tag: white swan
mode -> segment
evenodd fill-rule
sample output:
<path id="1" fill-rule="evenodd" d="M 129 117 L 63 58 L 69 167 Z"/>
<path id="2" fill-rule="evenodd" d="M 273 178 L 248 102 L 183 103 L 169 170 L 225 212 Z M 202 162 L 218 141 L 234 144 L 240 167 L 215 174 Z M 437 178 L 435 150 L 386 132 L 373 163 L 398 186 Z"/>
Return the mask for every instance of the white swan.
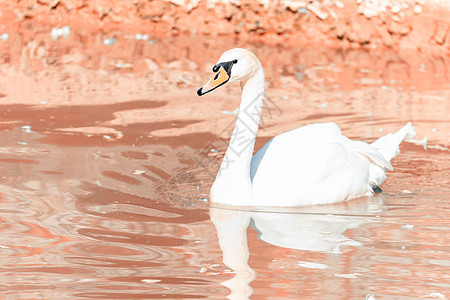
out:
<path id="1" fill-rule="evenodd" d="M 236 122 L 229 145 L 210 193 L 212 202 L 234 205 L 255 206 L 292 206 L 333 203 L 381 192 L 380 185 L 384 182 L 386 169 L 393 170 L 389 161 L 399 153 L 399 145 L 411 127 L 410 122 L 396 133 L 387 135 L 370 144 L 360 141 L 353 141 L 342 135 L 338 126 L 334 123 L 314 124 L 301 127 L 276 136 L 267 143 L 252 157 L 264 99 L 264 91 L 265 81 L 263 69 L 259 60 L 253 53 L 244 49 L 236 48 L 225 52 L 213 68 L 214 76 L 196 92 L 201 96 L 230 81 L 247 81 L 242 91 L 242 97 Z"/>

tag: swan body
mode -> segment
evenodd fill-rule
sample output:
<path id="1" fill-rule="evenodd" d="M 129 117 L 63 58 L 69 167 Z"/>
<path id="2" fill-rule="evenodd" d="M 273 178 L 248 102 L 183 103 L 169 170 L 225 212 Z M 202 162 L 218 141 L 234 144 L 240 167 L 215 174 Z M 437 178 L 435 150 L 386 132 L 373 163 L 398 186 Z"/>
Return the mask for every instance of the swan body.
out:
<path id="1" fill-rule="evenodd" d="M 206 85 L 197 90 L 198 95 L 202 95 L 230 81 L 247 81 L 243 89 L 241 102 L 231 140 L 218 174 L 211 189 L 211 201 L 224 204 L 254 206 L 295 206 L 333 203 L 371 195 L 382 190 L 378 187 L 386 180 L 386 170 L 393 170 L 389 161 L 399 153 L 399 146 L 411 127 L 410 122 L 395 133 L 387 135 L 370 144 L 360 141 L 353 141 L 343 136 L 338 126 L 334 123 L 314 124 L 305 126 L 280 134 L 269 141 L 252 157 L 264 99 L 264 73 L 260 62 L 252 52 L 244 49 L 237 48 L 225 52 L 213 69 L 215 74 Z"/>

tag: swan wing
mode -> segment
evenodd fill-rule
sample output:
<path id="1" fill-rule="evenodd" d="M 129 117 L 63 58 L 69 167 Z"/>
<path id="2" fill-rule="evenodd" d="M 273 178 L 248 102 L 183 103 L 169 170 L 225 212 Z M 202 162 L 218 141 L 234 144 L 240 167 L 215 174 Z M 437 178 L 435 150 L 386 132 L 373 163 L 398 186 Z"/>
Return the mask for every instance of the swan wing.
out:
<path id="1" fill-rule="evenodd" d="M 284 149 L 292 149 L 303 143 L 332 141 L 342 137 L 340 128 L 333 122 L 322 123 L 306 125 L 281 134 L 268 141 L 253 157 L 251 161 L 251 165 L 250 176 L 252 181 L 263 158 L 265 157 L 267 150 L 271 147 L 271 152 L 278 152 L 275 154 L 271 154 L 270 156 L 282 155 L 278 153 Z M 276 148 L 282 148 L 279 150 L 272 150 Z M 275 140 L 275 145 L 271 146 L 271 145 Z"/>
<path id="2" fill-rule="evenodd" d="M 341 135 L 339 127 L 334 123 L 324 123 L 305 126 L 276 136 L 257 152 L 252 160 L 251 169 L 252 189 L 257 202 L 262 204 L 283 205 L 288 206 L 332 203 L 371 194 L 371 183 L 380 181 L 371 178 L 382 178 L 386 169 L 393 168 L 380 153 L 373 147 L 363 142 L 353 141 Z M 371 176 L 372 168 L 377 170 L 376 176 Z"/>

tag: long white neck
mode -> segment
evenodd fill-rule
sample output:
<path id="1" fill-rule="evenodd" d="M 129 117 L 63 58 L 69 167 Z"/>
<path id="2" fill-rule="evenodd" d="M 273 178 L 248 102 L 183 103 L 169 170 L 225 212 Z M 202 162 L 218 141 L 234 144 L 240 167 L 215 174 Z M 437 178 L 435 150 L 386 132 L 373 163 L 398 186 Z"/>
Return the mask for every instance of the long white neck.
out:
<path id="1" fill-rule="evenodd" d="M 248 80 L 243 89 L 241 101 L 237 118 L 230 142 L 219 171 L 211 191 L 211 200 L 214 202 L 224 202 L 231 203 L 235 201 L 241 202 L 243 197 L 246 201 L 251 201 L 251 191 L 250 166 L 264 101 L 264 92 L 265 82 L 263 69 L 260 65 L 255 75 Z"/>

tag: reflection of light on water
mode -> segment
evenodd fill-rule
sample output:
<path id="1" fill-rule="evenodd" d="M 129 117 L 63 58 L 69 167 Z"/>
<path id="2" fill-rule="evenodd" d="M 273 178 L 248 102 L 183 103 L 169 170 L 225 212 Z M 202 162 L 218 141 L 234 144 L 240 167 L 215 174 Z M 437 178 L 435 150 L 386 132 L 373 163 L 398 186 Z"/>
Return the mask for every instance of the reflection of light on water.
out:
<path id="1" fill-rule="evenodd" d="M 298 266 L 307 268 L 318 269 L 327 269 L 328 267 L 328 266 L 324 264 L 311 262 L 303 261 L 299 261 L 298 264 Z"/>

